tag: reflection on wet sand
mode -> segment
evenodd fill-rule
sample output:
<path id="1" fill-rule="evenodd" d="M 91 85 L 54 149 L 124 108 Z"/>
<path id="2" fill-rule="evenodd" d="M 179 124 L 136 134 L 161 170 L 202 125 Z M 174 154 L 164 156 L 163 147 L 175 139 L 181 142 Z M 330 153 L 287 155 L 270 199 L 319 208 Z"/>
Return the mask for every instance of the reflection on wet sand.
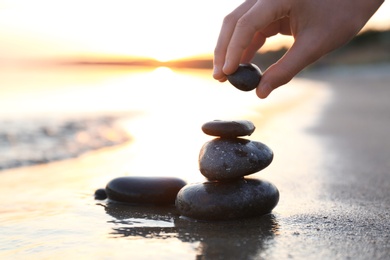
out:
<path id="1" fill-rule="evenodd" d="M 273 214 L 268 214 L 260 217 L 231 221 L 205 222 L 192 221 L 179 216 L 174 206 L 168 207 L 144 206 L 133 205 L 111 202 L 104 204 L 98 204 L 104 207 L 106 213 L 114 218 L 108 222 L 113 226 L 109 235 L 114 238 L 126 237 L 135 239 L 141 237 L 147 239 L 162 239 L 175 238 L 185 243 L 198 243 L 196 250 L 197 258 L 213 259 L 217 258 L 222 259 L 250 259 L 259 255 L 272 244 L 273 239 L 277 234 L 279 227 L 278 221 Z"/>
<path id="2" fill-rule="evenodd" d="M 167 238 L 168 234 L 175 232 L 174 219 L 178 217 L 175 212 L 175 207 L 159 207 L 150 205 L 131 205 L 123 203 L 109 202 L 106 204 L 99 204 L 104 207 L 106 213 L 114 218 L 108 222 L 115 226 L 112 228 L 113 232 L 109 235 L 114 238 L 134 236 L 132 237 L 157 238 Z"/>

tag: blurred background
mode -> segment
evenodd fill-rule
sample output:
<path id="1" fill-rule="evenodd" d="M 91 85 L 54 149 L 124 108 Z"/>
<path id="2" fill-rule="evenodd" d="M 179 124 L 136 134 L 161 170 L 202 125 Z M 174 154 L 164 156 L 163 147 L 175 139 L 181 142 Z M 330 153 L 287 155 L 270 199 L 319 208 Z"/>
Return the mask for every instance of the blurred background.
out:
<path id="1" fill-rule="evenodd" d="M 169 0 L 165 1 L 129 1 L 119 0 L 109 1 L 84 0 L 54 1 L 0 0 L 0 151 L 2 155 L 0 170 L 22 165 L 28 165 L 75 156 L 87 150 L 121 143 L 146 134 L 146 122 L 156 122 L 148 127 L 153 129 L 158 122 L 164 125 L 175 122 L 184 112 L 191 116 L 182 131 L 192 131 L 206 120 L 224 117 L 233 118 L 240 111 L 240 118 L 245 114 L 260 114 L 250 109 L 254 104 L 281 103 L 286 101 L 283 96 L 291 96 L 291 92 L 280 92 L 277 97 L 260 102 L 253 93 L 237 95 L 236 90 L 214 81 L 211 75 L 213 52 L 223 17 L 240 4 L 240 0 L 190 1 Z M 323 58 L 307 70 L 323 69 L 336 66 L 388 62 L 390 53 L 390 4 L 386 1 L 359 35 L 348 45 Z M 253 61 L 263 70 L 282 56 L 291 43 L 291 38 L 279 35 L 269 39 Z M 151 116 L 144 122 L 134 125 L 125 134 L 115 123 L 118 118 L 129 117 L 134 119 L 136 115 Z M 135 134 L 138 125 L 141 133 Z M 60 147 L 64 152 L 54 152 Z"/>

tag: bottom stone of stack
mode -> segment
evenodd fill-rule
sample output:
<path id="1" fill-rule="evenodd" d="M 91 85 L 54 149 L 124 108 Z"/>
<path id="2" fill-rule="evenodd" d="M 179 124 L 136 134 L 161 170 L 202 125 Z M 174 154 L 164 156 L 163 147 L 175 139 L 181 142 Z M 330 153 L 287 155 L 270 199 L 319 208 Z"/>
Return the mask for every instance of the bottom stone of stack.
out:
<path id="1" fill-rule="evenodd" d="M 253 217 L 260 216 L 271 212 L 277 204 L 279 200 L 279 191 L 273 184 L 267 181 L 253 178 L 242 178 L 229 181 L 214 181 L 199 183 L 187 184 L 178 192 L 175 203 L 177 209 L 182 216 L 197 220 L 229 220 Z"/>

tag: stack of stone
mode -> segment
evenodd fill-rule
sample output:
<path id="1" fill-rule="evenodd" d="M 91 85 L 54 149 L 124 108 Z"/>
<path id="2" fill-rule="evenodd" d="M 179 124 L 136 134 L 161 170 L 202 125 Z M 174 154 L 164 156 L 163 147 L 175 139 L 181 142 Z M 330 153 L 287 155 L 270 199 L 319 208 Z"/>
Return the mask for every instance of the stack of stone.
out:
<path id="1" fill-rule="evenodd" d="M 260 171 L 267 167 L 273 160 L 273 151 L 263 143 L 246 139 L 239 137 L 251 135 L 254 131 L 255 127 L 252 122 L 246 120 L 230 121 L 215 120 L 210 122 L 205 123 L 202 127 L 203 133 L 217 137 L 205 143 L 201 149 L 199 157 L 199 165 L 201 174 L 206 177 L 208 181 L 201 183 L 188 184 L 183 187 L 177 195 L 175 204 L 180 214 L 185 217 L 198 220 L 226 220 L 260 216 L 271 212 L 273 208 L 277 205 L 279 198 L 279 193 L 277 188 L 271 183 L 267 181 L 254 178 L 248 178 L 247 176 Z"/>

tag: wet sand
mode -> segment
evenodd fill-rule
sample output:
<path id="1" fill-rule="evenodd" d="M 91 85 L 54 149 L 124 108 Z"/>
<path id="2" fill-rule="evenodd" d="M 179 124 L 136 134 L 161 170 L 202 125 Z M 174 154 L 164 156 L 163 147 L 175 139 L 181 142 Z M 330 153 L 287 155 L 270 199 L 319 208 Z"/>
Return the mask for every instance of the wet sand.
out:
<path id="1" fill-rule="evenodd" d="M 276 210 L 282 232 L 275 240 L 275 244 L 267 258 L 284 258 L 288 256 L 300 259 L 388 259 L 390 254 L 390 168 L 390 140 L 387 135 L 390 131 L 390 104 L 388 99 L 390 95 L 390 65 L 380 66 L 344 67 L 309 73 L 303 77 L 326 82 L 332 93 L 331 100 L 319 115 L 316 123 L 301 130 L 316 143 L 321 156 L 317 159 L 315 145 L 307 146 L 294 140 L 298 154 L 286 153 L 282 148 L 286 139 L 278 141 L 274 149 L 283 153 L 274 166 L 279 166 L 279 171 L 284 171 L 282 178 L 288 175 L 288 179 L 275 179 L 281 189 L 281 203 Z M 274 133 L 274 137 L 286 134 L 286 129 L 277 129 Z M 292 196 L 299 201 L 290 200 Z M 289 139 L 286 145 L 291 145 Z"/>
<path id="2" fill-rule="evenodd" d="M 0 258 L 7 259 L 67 258 L 72 257 L 102 259 L 279 259 L 387 259 L 390 253 L 390 178 L 388 157 L 390 150 L 388 135 L 390 128 L 389 77 L 390 65 L 361 68 L 348 68 L 331 71 L 327 70 L 301 75 L 307 79 L 324 82 L 324 86 L 308 91 L 286 101 L 283 106 L 272 107 L 272 100 L 278 100 L 278 92 L 274 93 L 265 106 L 259 101 L 262 118 L 255 113 L 249 114 L 245 118 L 253 121 L 257 128 L 251 139 L 265 142 L 275 152 L 275 159 L 269 167 L 254 176 L 272 181 L 280 190 L 280 201 L 271 215 L 241 221 L 210 223 L 187 222 L 177 215 L 174 208 L 136 207 L 93 200 L 94 190 L 103 186 L 114 177 L 134 174 L 132 170 L 137 158 L 146 154 L 138 151 L 141 141 L 88 153 L 79 158 L 0 172 L 2 191 L 0 198 Z M 197 181 L 196 158 L 188 161 L 188 169 L 181 169 L 194 175 L 184 175 L 188 181 Z M 160 175 L 180 175 L 180 170 L 161 167 Z M 191 157 L 200 151 L 191 146 Z"/>

